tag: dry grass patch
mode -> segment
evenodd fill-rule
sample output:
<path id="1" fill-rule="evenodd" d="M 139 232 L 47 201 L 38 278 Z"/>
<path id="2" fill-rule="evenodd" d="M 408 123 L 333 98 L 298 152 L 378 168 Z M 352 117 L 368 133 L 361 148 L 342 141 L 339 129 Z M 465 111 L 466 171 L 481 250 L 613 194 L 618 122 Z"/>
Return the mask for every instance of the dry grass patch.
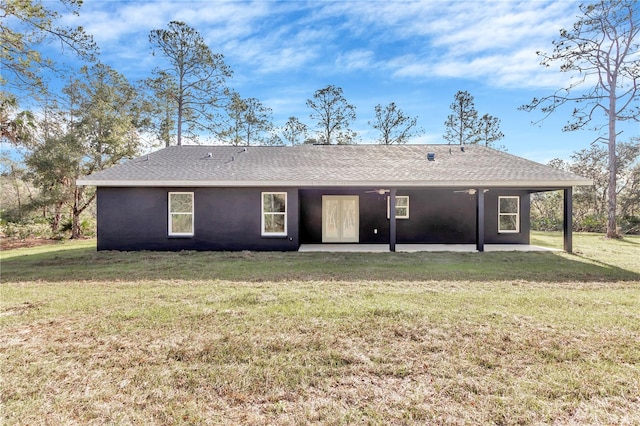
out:
<path id="1" fill-rule="evenodd" d="M 0 356 L 3 385 L 0 393 L 4 424 L 342 424 L 476 424 L 587 423 L 640 424 L 640 284 L 636 282 L 604 283 L 577 283 L 398 281 L 283 281 L 277 282 L 179 281 L 96 282 L 10 283 L 2 284 Z"/>

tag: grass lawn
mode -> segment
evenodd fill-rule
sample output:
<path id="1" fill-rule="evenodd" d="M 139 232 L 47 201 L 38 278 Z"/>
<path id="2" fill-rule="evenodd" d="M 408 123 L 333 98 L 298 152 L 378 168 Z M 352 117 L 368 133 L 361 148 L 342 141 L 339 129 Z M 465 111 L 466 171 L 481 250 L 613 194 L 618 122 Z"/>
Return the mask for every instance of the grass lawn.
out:
<path id="1" fill-rule="evenodd" d="M 2 280 L 0 287 L 0 424 L 592 424 L 640 424 L 640 237 L 610 242 L 595 234 L 575 234 L 575 254 L 547 253 L 210 253 L 96 252 L 93 240 L 0 252 Z M 535 233 L 531 243 L 561 247 L 561 235 Z"/>

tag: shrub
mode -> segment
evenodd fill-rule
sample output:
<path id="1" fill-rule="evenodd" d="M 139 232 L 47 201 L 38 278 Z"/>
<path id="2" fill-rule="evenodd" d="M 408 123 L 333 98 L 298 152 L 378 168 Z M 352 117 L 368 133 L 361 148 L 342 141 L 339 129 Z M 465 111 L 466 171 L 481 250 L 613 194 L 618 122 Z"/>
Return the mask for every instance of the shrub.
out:
<path id="1" fill-rule="evenodd" d="M 55 236 L 51 231 L 50 225 L 46 223 L 26 223 L 2 222 L 0 225 L 0 230 L 6 237 L 19 239 L 34 238 L 52 238 Z"/>
<path id="2" fill-rule="evenodd" d="M 537 231 L 561 231 L 563 228 L 563 224 L 562 219 L 545 217 L 531 217 L 531 229 Z"/>
<path id="3" fill-rule="evenodd" d="M 574 230 L 580 232 L 594 232 L 601 233 L 606 232 L 606 217 L 599 215 L 587 215 L 577 220 L 574 224 Z"/>
<path id="4" fill-rule="evenodd" d="M 634 216 L 628 215 L 621 218 L 619 225 L 622 233 L 629 235 L 640 235 L 640 216 Z"/>

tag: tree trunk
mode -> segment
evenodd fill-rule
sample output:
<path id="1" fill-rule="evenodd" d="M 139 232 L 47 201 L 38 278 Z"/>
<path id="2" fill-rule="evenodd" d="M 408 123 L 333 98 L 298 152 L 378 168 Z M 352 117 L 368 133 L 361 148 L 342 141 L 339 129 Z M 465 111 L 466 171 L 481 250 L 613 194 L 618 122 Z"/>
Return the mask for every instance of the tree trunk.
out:
<path id="1" fill-rule="evenodd" d="M 82 230 L 80 224 L 80 216 L 85 210 L 93 201 L 96 197 L 97 192 L 93 192 L 93 194 L 87 199 L 82 200 L 85 195 L 85 191 L 86 187 L 82 187 L 74 186 L 74 201 L 72 209 L 72 234 L 71 238 L 76 239 L 82 237 Z"/>
<path id="2" fill-rule="evenodd" d="M 617 176 L 616 145 L 616 122 L 617 116 L 615 90 L 611 90 L 609 97 L 609 112 L 608 117 L 609 121 L 608 130 L 608 164 L 609 168 L 608 190 L 607 228 L 606 231 L 606 238 L 620 238 L 617 229 L 616 213 L 617 197 L 617 184 L 616 180 Z M 615 78 L 611 87 L 615 89 Z"/>
<path id="3" fill-rule="evenodd" d="M 11 166 L 11 170 L 13 177 L 13 181 L 16 192 L 17 198 L 19 217 L 22 218 L 22 207 L 21 198 L 20 187 L 20 183 L 18 182 L 17 173 L 14 166 L 12 164 Z"/>
<path id="4" fill-rule="evenodd" d="M 179 87 L 177 104 L 178 108 L 177 125 L 177 145 L 180 146 L 182 145 L 182 135 L 183 115 L 184 111 L 183 110 L 184 105 L 183 88 L 183 78 L 181 75 L 179 82 Z"/>
<path id="5" fill-rule="evenodd" d="M 83 211 L 79 209 L 81 194 L 81 190 L 77 185 L 74 190 L 74 202 L 72 210 L 72 232 L 71 239 L 79 239 L 82 235 L 82 231 L 80 227 L 80 223 L 79 218 L 81 212 Z"/>
<path id="6" fill-rule="evenodd" d="M 82 235 L 82 230 L 81 230 L 79 218 L 80 214 L 77 210 L 76 208 L 73 209 L 72 226 L 72 234 L 71 239 L 77 239 L 81 237 Z"/>
<path id="7" fill-rule="evenodd" d="M 613 142 L 611 142 L 612 137 L 610 135 L 609 150 L 609 171 L 608 194 L 607 225 L 606 238 L 620 238 L 617 229 L 616 208 L 617 202 L 616 179 L 617 169 L 615 147 L 615 134 L 613 134 Z"/>
<path id="8" fill-rule="evenodd" d="M 54 208 L 54 215 L 52 219 L 51 225 L 51 229 L 53 233 L 54 233 L 58 232 L 61 219 L 61 212 L 63 204 L 64 203 L 56 203 L 55 207 Z"/>

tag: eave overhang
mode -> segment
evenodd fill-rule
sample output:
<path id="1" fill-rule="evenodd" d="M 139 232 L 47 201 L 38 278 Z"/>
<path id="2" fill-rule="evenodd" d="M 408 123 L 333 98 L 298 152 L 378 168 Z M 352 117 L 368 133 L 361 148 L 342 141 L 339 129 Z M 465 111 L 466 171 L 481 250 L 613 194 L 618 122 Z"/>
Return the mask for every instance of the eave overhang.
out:
<path id="1" fill-rule="evenodd" d="M 78 179 L 75 183 L 79 186 L 116 187 L 224 187 L 246 188 L 250 187 L 315 188 L 329 187 L 348 188 L 394 187 L 399 188 L 490 188 L 494 187 L 507 188 L 518 188 L 522 189 L 535 188 L 545 189 L 564 188 L 579 186 L 593 186 L 593 181 L 588 179 L 566 180 L 537 180 L 505 181 L 492 180 L 484 181 L 460 181 L 456 180 L 446 181 L 342 181 L 318 180 L 308 181 L 303 180 L 297 181 L 228 181 L 178 180 L 104 180 Z"/>

